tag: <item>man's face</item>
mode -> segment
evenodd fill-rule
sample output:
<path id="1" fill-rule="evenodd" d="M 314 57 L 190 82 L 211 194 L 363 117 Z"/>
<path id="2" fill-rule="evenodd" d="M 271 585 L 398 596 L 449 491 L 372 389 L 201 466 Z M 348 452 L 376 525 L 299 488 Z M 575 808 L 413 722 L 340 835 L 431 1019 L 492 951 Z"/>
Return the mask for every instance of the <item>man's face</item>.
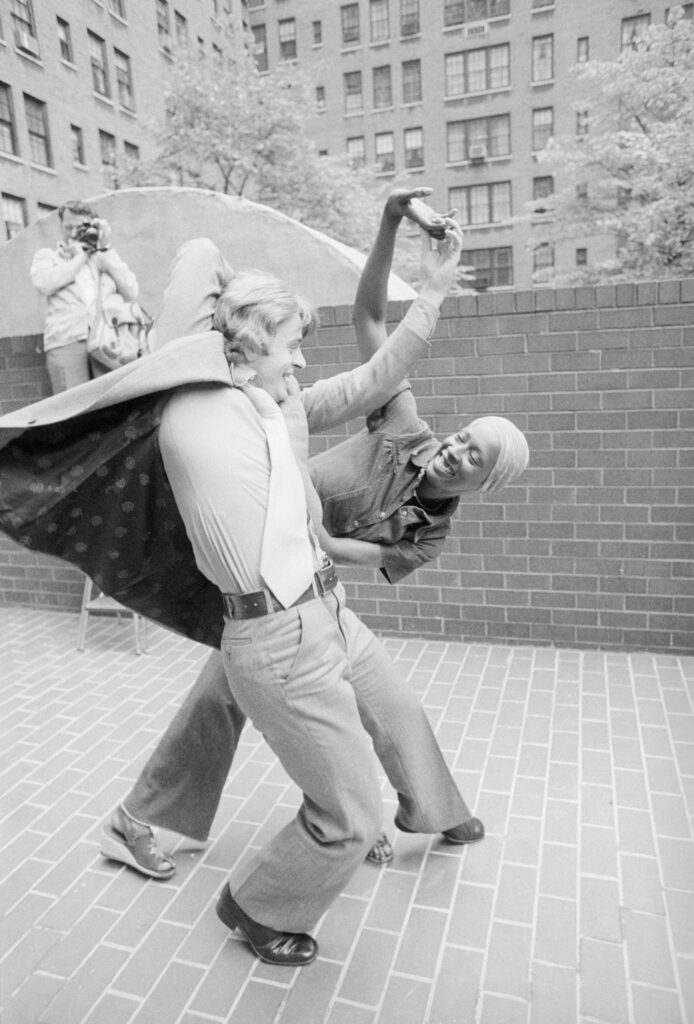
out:
<path id="1" fill-rule="evenodd" d="M 76 230 L 85 220 L 91 219 L 85 215 L 77 214 L 69 210 L 65 210 L 61 226 L 63 242 L 67 243 L 73 238 Z"/>
<path id="2" fill-rule="evenodd" d="M 295 314 L 280 324 L 275 334 L 267 339 L 267 354 L 251 356 L 249 364 L 261 379 L 262 386 L 276 402 L 283 402 L 288 396 L 288 384 L 296 369 L 301 369 L 307 365 L 301 350 L 302 334 L 302 325 L 299 315 Z"/>
<path id="3" fill-rule="evenodd" d="M 434 455 L 425 468 L 425 479 L 428 491 L 442 499 L 457 496 L 464 491 L 477 490 L 487 477 L 495 464 L 499 454 L 499 446 L 494 430 L 482 419 L 473 424 L 471 428 L 462 429 L 458 432 L 445 438 L 438 452 Z"/>

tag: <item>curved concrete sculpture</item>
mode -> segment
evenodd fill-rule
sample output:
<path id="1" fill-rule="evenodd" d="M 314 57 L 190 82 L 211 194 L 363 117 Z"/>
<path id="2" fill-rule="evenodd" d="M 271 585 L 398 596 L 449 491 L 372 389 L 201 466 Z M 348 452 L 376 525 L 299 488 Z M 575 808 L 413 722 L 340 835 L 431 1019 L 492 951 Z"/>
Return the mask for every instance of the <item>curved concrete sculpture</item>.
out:
<path id="1" fill-rule="evenodd" d="M 363 254 L 268 207 L 243 199 L 205 190 L 161 187 L 117 190 L 87 200 L 112 224 L 115 247 L 134 271 L 140 284 L 140 302 L 154 316 L 160 305 L 169 265 L 180 244 L 192 238 L 204 236 L 214 240 L 235 269 L 258 268 L 277 274 L 316 306 L 352 305 L 358 280 L 365 258 Z M 55 247 L 59 238 L 58 215 L 54 212 L 39 221 L 0 248 L 0 337 L 42 334 L 45 303 L 29 282 L 28 273 L 34 253 L 43 246 Z M 416 295 L 412 288 L 395 275 L 390 275 L 389 300 L 410 300 Z"/>

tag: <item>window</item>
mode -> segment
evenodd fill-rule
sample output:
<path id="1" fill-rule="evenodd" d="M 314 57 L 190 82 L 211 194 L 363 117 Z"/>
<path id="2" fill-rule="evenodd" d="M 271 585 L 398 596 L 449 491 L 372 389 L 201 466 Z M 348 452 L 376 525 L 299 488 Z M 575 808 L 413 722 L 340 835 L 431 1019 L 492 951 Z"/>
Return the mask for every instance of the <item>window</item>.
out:
<path id="1" fill-rule="evenodd" d="M 365 137 L 361 136 L 355 137 L 347 138 L 346 143 L 346 149 L 350 164 L 353 168 L 365 166 L 366 162 Z"/>
<path id="2" fill-rule="evenodd" d="M 15 46 L 20 50 L 31 54 L 35 56 L 39 56 L 39 50 L 32 4 L 29 0 L 12 0 L 12 16 Z"/>
<path id="3" fill-rule="evenodd" d="M 449 189 L 449 206 L 457 208 L 461 225 L 466 226 L 484 225 L 503 222 L 511 218 L 511 182 L 503 182 L 457 187 Z"/>
<path id="4" fill-rule="evenodd" d="M 400 0 L 400 33 L 401 37 L 408 37 L 420 34 L 420 21 L 419 0 Z"/>
<path id="5" fill-rule="evenodd" d="M 112 188 L 116 188 L 118 183 L 116 171 L 116 141 L 114 136 L 104 131 L 99 130 L 100 155 L 103 180 L 107 187 Z"/>
<path id="6" fill-rule="evenodd" d="M 535 37 L 532 39 L 532 82 L 536 83 L 539 82 L 551 81 L 554 77 L 553 42 L 553 34 Z"/>
<path id="7" fill-rule="evenodd" d="M 385 41 L 390 38 L 388 0 L 370 0 L 370 37 L 371 43 L 376 43 Z"/>
<path id="8" fill-rule="evenodd" d="M 130 161 L 135 162 L 140 160 L 140 151 L 137 145 L 124 141 L 124 153 L 126 158 Z"/>
<path id="9" fill-rule="evenodd" d="M 467 121 L 451 122 L 447 124 L 447 162 L 454 163 L 470 160 L 478 152 L 470 147 L 482 147 L 487 157 L 508 156 L 510 153 L 510 115 L 499 115 L 494 117 L 473 119 Z"/>
<path id="10" fill-rule="evenodd" d="M 113 14 L 124 20 L 126 19 L 125 0 L 109 0 L 109 11 Z"/>
<path id="11" fill-rule="evenodd" d="M 532 0 L 531 7 L 532 10 L 542 9 L 548 7 L 554 7 L 556 0 Z"/>
<path id="12" fill-rule="evenodd" d="M 73 63 L 73 51 L 69 24 L 61 18 L 57 18 L 57 32 L 59 44 L 59 50 L 61 59 L 69 63 Z"/>
<path id="13" fill-rule="evenodd" d="M 544 149 L 554 132 L 554 116 L 552 107 L 546 108 L 537 108 L 532 111 L 532 140 L 531 144 L 533 152 L 538 152 Z"/>
<path id="14" fill-rule="evenodd" d="M 681 4 L 684 16 L 688 20 L 694 20 L 694 2 Z M 665 8 L 665 20 L 667 24 L 670 14 L 671 8 Z"/>
<path id="15" fill-rule="evenodd" d="M 4 193 L 2 195 L 2 211 L 6 237 L 8 241 L 19 234 L 27 225 L 27 220 L 26 203 L 24 199 Z"/>
<path id="16" fill-rule="evenodd" d="M 446 55 L 445 60 L 445 80 L 446 96 L 450 97 L 510 87 L 510 48 L 509 44 L 494 46 Z"/>
<path id="17" fill-rule="evenodd" d="M 293 18 L 279 20 L 279 35 L 280 57 L 283 60 L 291 60 L 296 59 L 297 55 L 296 34 L 296 20 Z"/>
<path id="18" fill-rule="evenodd" d="M 33 163 L 46 167 L 52 167 L 52 159 L 48 125 L 47 108 L 44 102 L 24 94 L 26 120 L 29 139 L 30 158 Z"/>
<path id="19" fill-rule="evenodd" d="M 18 156 L 19 152 L 17 142 L 16 127 L 11 90 L 9 85 L 0 82 L 0 152 L 12 155 Z"/>
<path id="20" fill-rule="evenodd" d="M 373 105 L 375 109 L 387 108 L 392 106 L 391 68 L 387 65 L 385 66 L 377 67 L 373 69 Z"/>
<path id="21" fill-rule="evenodd" d="M 175 11 L 174 17 L 176 40 L 178 46 L 185 47 L 188 41 L 188 27 L 187 20 L 184 15 L 177 11 Z"/>
<path id="22" fill-rule="evenodd" d="M 72 155 L 73 162 L 82 166 L 86 165 L 83 133 L 82 128 L 71 123 L 70 128 Z"/>
<path id="23" fill-rule="evenodd" d="M 411 128 L 404 131 L 404 146 L 405 168 L 408 169 L 420 168 L 424 166 L 423 133 L 422 128 Z"/>
<path id="24" fill-rule="evenodd" d="M 507 16 L 510 12 L 510 0 L 444 0 L 444 26 L 451 26 L 468 22 L 483 21 L 493 17 Z"/>
<path id="25" fill-rule="evenodd" d="M 402 62 L 402 91 L 403 103 L 414 103 L 422 101 L 422 87 L 421 68 L 420 59 Z"/>
<path id="26" fill-rule="evenodd" d="M 533 254 L 533 272 L 541 277 L 541 279 L 546 280 L 549 272 L 554 268 L 554 247 L 549 243 L 543 243 L 534 248 Z"/>
<path id="27" fill-rule="evenodd" d="M 265 0 L 247 0 L 247 5 L 249 9 L 261 8 L 265 6 Z"/>
<path id="28" fill-rule="evenodd" d="M 578 63 L 584 63 L 589 61 L 589 37 L 585 36 L 577 38 L 577 56 L 576 58 Z"/>
<path id="29" fill-rule="evenodd" d="M 121 107 L 127 110 L 134 111 L 135 107 L 132 78 L 131 63 L 130 57 L 118 50 L 114 49 L 114 60 L 117 86 L 118 98 Z"/>
<path id="30" fill-rule="evenodd" d="M 583 109 L 576 112 L 576 135 L 580 137 L 588 134 L 589 128 L 589 115 L 587 110 Z"/>
<path id="31" fill-rule="evenodd" d="M 170 16 L 168 0 L 156 0 L 156 11 L 157 29 L 159 46 L 168 54 L 170 47 Z"/>
<path id="32" fill-rule="evenodd" d="M 358 4 L 354 3 L 345 5 L 340 8 L 341 16 L 341 22 L 342 46 L 359 43 L 360 39 L 359 14 L 359 9 Z"/>
<path id="33" fill-rule="evenodd" d="M 619 185 L 617 188 L 617 205 L 621 208 L 627 207 L 631 201 L 632 190 L 630 186 L 625 186 Z"/>
<path id="34" fill-rule="evenodd" d="M 266 72 L 269 67 L 267 47 L 267 37 L 265 24 L 254 25 L 251 30 L 254 38 L 254 52 L 255 60 L 258 71 L 262 72 Z"/>
<path id="35" fill-rule="evenodd" d="M 344 85 L 345 112 L 350 113 L 363 110 L 362 76 L 360 71 L 343 73 Z"/>
<path id="36" fill-rule="evenodd" d="M 317 109 L 322 110 L 326 109 L 326 101 L 325 86 L 317 86 L 315 90 L 315 95 L 316 105 Z"/>
<path id="37" fill-rule="evenodd" d="M 461 251 L 460 263 L 464 265 L 471 265 L 475 271 L 475 287 L 481 290 L 490 287 L 501 287 L 513 285 L 512 247 L 498 247 L 486 249 L 466 250 Z"/>
<path id="38" fill-rule="evenodd" d="M 576 266 L 580 266 L 582 267 L 587 266 L 588 259 L 587 248 L 582 247 L 576 249 L 575 254 L 575 258 Z"/>
<path id="39" fill-rule="evenodd" d="M 630 49 L 635 49 L 638 41 L 644 34 L 650 26 L 651 18 L 650 14 L 642 14 L 635 16 L 622 19 L 621 26 L 621 33 L 620 52 Z"/>
<path id="40" fill-rule="evenodd" d="M 92 78 L 92 84 L 94 92 L 99 95 L 105 97 L 110 97 L 110 91 L 108 77 L 107 57 L 106 46 L 103 39 L 88 31 L 88 39 Z"/>
<path id="41" fill-rule="evenodd" d="M 57 207 L 53 205 L 45 203 L 39 202 L 37 204 L 38 215 L 38 219 L 47 216 L 56 211 Z"/>
<path id="42" fill-rule="evenodd" d="M 393 172 L 395 168 L 394 149 L 394 136 L 392 132 L 377 133 L 375 137 L 376 165 L 377 173 L 386 173 Z"/>
<path id="43" fill-rule="evenodd" d="M 576 199 L 579 201 L 587 201 L 588 197 L 588 187 L 587 183 L 579 183 L 576 187 Z"/>
<path id="44" fill-rule="evenodd" d="M 533 200 L 535 203 L 534 212 L 537 214 L 543 214 L 547 212 L 548 205 L 541 201 L 554 194 L 554 180 L 552 176 L 539 176 L 533 178 Z"/>
<path id="45" fill-rule="evenodd" d="M 319 20 L 315 20 L 312 22 L 313 44 L 316 45 L 321 45 L 323 41 L 322 34 L 322 22 Z"/>

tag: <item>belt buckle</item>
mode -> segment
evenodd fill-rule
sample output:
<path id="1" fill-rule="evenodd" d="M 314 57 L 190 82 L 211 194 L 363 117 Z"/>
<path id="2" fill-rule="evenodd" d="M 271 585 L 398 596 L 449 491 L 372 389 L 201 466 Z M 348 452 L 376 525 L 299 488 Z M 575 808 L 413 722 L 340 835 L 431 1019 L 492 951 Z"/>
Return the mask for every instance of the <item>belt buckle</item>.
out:
<path id="1" fill-rule="evenodd" d="M 319 570 L 315 575 L 315 580 L 321 597 L 332 591 L 337 583 L 337 577 L 334 562 L 329 565 Z"/>

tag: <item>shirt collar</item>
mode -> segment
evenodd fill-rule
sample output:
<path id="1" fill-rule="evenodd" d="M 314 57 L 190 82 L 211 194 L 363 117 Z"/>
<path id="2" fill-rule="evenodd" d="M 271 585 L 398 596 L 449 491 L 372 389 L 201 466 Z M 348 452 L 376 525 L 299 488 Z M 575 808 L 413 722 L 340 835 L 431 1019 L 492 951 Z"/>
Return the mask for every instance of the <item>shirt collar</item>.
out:
<path id="1" fill-rule="evenodd" d="M 424 468 L 428 463 L 434 454 L 438 451 L 440 444 L 435 437 L 425 441 L 410 453 L 410 462 L 419 469 Z"/>
<path id="2" fill-rule="evenodd" d="M 230 371 L 231 380 L 234 387 L 243 388 L 249 386 L 261 386 L 258 374 L 249 366 L 245 364 L 230 364 Z"/>

